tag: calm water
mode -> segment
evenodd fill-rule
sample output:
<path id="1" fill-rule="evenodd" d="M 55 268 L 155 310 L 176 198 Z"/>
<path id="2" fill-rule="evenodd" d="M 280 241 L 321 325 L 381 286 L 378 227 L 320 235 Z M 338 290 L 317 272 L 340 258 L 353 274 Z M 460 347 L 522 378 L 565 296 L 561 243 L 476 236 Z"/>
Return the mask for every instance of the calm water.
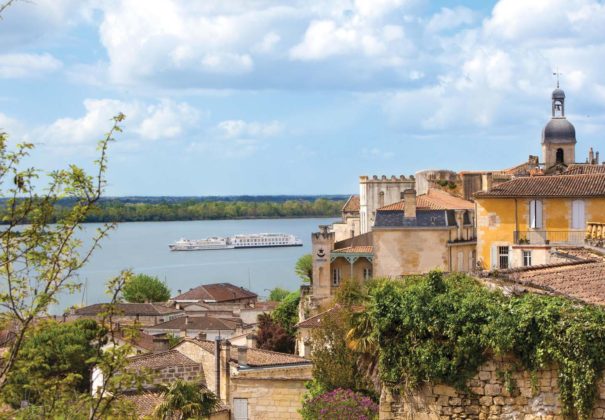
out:
<path id="1" fill-rule="evenodd" d="M 295 261 L 302 255 L 311 251 L 311 232 L 317 231 L 318 225 L 331 223 L 335 219 L 269 219 L 265 220 L 247 220 L 121 223 L 102 243 L 102 248 L 96 251 L 91 260 L 79 273 L 80 281 L 87 286 L 81 293 L 61 296 L 59 305 L 53 308 L 53 313 L 62 313 L 63 309 L 74 304 L 89 304 L 106 301 L 105 282 L 123 269 L 130 268 L 136 273 L 143 273 L 157 276 L 166 282 L 174 294 L 180 289 L 184 291 L 204 283 L 228 282 L 249 288 L 261 296 L 267 296 L 267 290 L 277 286 L 295 291 L 300 283 L 294 272 Z M 258 233 L 262 232 L 287 233 L 297 235 L 303 242 L 303 247 L 266 248 L 200 251 L 194 252 L 169 252 L 168 244 L 182 237 L 193 239 L 214 236 L 228 236 L 241 233 Z M 89 223 L 85 228 L 84 237 L 90 236 L 99 225 Z"/>

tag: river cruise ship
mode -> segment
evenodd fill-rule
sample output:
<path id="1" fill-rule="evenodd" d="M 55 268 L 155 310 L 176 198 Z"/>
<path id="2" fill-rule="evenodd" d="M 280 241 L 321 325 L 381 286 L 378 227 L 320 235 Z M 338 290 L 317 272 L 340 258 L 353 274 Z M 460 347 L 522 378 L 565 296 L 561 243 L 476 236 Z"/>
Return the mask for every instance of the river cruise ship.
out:
<path id="1" fill-rule="evenodd" d="M 245 234 L 228 237 L 214 237 L 202 239 L 181 239 L 169 245 L 170 250 L 175 251 L 186 251 L 209 250 L 246 248 L 279 247 L 302 246 L 302 241 L 295 236 L 290 234 L 274 233 L 261 233 L 257 234 Z"/>

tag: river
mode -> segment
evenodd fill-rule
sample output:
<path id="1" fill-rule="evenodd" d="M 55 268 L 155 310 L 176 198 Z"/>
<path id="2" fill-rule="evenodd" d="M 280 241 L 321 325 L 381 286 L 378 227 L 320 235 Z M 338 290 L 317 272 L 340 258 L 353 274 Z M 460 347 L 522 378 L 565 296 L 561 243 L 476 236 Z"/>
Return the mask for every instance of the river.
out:
<path id="1" fill-rule="evenodd" d="M 174 295 L 180 290 L 185 291 L 202 284 L 220 282 L 228 282 L 248 288 L 263 297 L 268 295 L 267 289 L 279 287 L 295 291 L 301 283 L 293 271 L 297 259 L 311 250 L 311 233 L 318 230 L 318 225 L 332 223 L 335 219 L 310 218 L 305 219 L 269 219 L 201 221 L 153 222 L 120 223 L 110 236 L 102 241 L 102 248 L 96 250 L 88 264 L 78 272 L 79 280 L 84 286 L 81 292 L 69 295 L 65 294 L 60 297 L 59 304 L 54 306 L 51 312 L 57 314 L 62 313 L 63 309 L 74 304 L 90 304 L 107 301 L 105 293 L 105 284 L 108 279 L 117 275 L 124 269 L 131 269 L 136 273 L 143 273 L 156 276 L 165 281 Z M 193 239 L 214 236 L 227 236 L 243 233 L 259 233 L 263 232 L 294 234 L 303 241 L 303 247 L 264 248 L 179 252 L 169 252 L 168 244 L 182 237 Z M 82 233 L 82 239 L 86 243 L 100 224 L 86 224 Z"/>

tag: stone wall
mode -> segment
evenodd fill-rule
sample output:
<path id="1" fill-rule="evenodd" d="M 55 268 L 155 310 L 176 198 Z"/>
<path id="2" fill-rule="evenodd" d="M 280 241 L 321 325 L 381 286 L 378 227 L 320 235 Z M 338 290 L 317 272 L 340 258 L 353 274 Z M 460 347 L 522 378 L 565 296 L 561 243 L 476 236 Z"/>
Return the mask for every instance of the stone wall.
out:
<path id="1" fill-rule="evenodd" d="M 302 408 L 302 398 L 306 391 L 305 383 L 312 378 L 311 369 L 311 365 L 279 368 L 242 370 L 231 379 L 230 401 L 233 408 L 233 399 L 248 399 L 248 415 L 250 420 L 281 419 L 301 419 L 301 415 L 297 412 Z"/>
<path id="2" fill-rule="evenodd" d="M 458 419 L 549 420 L 562 420 L 561 407 L 558 398 L 557 373 L 555 369 L 542 370 L 535 375 L 533 380 L 528 372 L 516 370 L 514 360 L 509 358 L 495 358 L 482 366 L 477 375 L 468 382 L 470 394 L 462 393 L 451 387 L 444 385 L 426 386 L 412 393 L 402 392 L 393 392 L 384 388 L 380 403 L 380 419 L 388 420 L 401 419 L 430 420 Z M 591 419 L 605 419 L 605 385 L 601 379 L 596 400 Z"/>
<path id="3" fill-rule="evenodd" d="M 167 384 L 173 382 L 178 379 L 181 379 L 185 381 L 200 381 L 204 379 L 204 373 L 199 364 L 193 365 L 178 365 L 165 368 L 154 371 L 153 378 L 153 384 Z"/>

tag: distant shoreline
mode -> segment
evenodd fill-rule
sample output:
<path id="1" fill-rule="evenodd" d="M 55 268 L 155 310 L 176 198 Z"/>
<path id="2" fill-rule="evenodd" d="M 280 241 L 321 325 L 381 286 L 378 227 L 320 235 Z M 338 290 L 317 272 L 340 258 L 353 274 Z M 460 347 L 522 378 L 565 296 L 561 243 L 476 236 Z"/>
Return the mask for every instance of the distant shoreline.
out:
<path id="1" fill-rule="evenodd" d="M 168 222 L 186 222 L 209 221 L 218 221 L 241 220 L 278 220 L 282 219 L 286 220 L 301 219 L 338 218 L 342 216 L 339 214 L 335 215 L 322 215 L 300 216 L 267 217 L 239 217 L 235 218 L 195 219 L 185 219 L 163 220 L 129 220 L 109 222 L 103 222 L 89 221 L 83 222 L 84 224 L 105 223 L 140 223 L 151 222 L 155 223 Z"/>

